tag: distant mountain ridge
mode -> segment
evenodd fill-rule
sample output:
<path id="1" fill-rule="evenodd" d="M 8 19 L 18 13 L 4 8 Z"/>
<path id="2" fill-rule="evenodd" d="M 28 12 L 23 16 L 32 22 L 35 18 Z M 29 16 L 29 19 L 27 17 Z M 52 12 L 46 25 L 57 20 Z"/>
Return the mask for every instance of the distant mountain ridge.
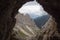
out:
<path id="1" fill-rule="evenodd" d="M 45 16 L 41 16 L 34 19 L 36 25 L 41 28 L 48 20 L 49 19 L 49 15 L 43 15 Z"/>

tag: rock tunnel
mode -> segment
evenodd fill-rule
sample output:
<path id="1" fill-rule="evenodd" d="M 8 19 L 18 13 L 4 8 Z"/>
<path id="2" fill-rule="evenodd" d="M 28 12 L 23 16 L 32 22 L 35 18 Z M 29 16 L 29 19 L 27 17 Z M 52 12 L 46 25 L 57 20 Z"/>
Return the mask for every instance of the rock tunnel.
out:
<path id="1" fill-rule="evenodd" d="M 32 0 L 0 0 L 0 40 L 11 40 L 10 37 L 11 37 L 11 33 L 16 21 L 16 19 L 14 18 L 17 14 L 19 8 L 25 3 L 29 1 L 34 1 Z M 57 35 L 60 35 L 59 32 L 60 34 L 60 24 L 59 26 L 60 22 L 60 7 L 59 3 L 60 5 L 60 0 L 37 0 L 44 8 L 51 16 L 52 14 L 53 19 L 54 18 L 57 25 L 57 27 L 56 25 L 57 31 L 59 33 L 55 34 L 58 36 L 55 36 L 49 40 L 60 40 L 60 36 Z M 40 40 L 40 37 L 37 39 Z M 53 34 L 55 33 L 54 31 Z M 50 39 L 45 39 L 48 40 Z M 45 33 L 45 32 L 44 31 L 44 33 Z M 47 38 L 48 38 L 48 37 L 47 36 Z M 41 40 L 42 40 L 42 39 L 41 38 Z M 44 40 L 44 39 L 43 38 L 43 40 Z"/>

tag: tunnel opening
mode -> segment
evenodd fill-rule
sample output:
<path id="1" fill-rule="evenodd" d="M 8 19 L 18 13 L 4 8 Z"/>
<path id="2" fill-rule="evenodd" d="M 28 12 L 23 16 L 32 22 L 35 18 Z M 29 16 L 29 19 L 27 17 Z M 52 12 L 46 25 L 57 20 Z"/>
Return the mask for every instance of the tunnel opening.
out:
<path id="1" fill-rule="evenodd" d="M 36 1 L 32 1 L 26 2 L 27 3 L 23 4 L 21 8 L 19 8 L 18 13 L 15 17 L 16 19 L 16 23 L 14 28 L 13 29 L 15 36 L 15 38 L 18 34 L 18 38 L 17 36 L 18 40 L 20 38 L 25 39 L 23 38 L 30 40 L 29 39 L 30 37 L 34 37 L 32 38 L 31 39 L 31 40 L 37 36 L 37 35 L 40 35 L 41 28 L 43 31 L 43 28 L 47 27 L 45 26 L 44 26 L 48 21 L 50 17 L 50 15 L 46 12 L 42 6 L 43 5 L 41 5 L 35 0 Z M 40 36 L 36 37 L 38 38 Z M 16 34 L 15 35 L 15 33 L 16 33 Z M 26 38 L 26 37 L 27 37 L 28 38 Z"/>
<path id="2" fill-rule="evenodd" d="M 38 32 L 36 30 L 38 30 L 39 28 L 36 27 L 36 25 L 34 23 L 30 23 L 32 21 L 28 20 L 27 18 L 29 18 L 30 19 L 31 18 L 31 20 L 32 20 L 32 17 L 27 17 L 27 16 L 30 16 L 28 14 L 26 14 L 27 16 L 25 16 L 23 17 L 23 15 L 18 15 L 19 17 L 18 18 L 16 14 L 18 14 L 17 11 L 19 7 L 21 7 L 21 5 L 22 5 L 28 1 L 30 1 L 30 0 L 0 0 L 0 40 L 10 40 L 12 34 L 12 37 L 17 38 L 17 39 L 21 40 L 20 38 L 21 38 L 21 35 L 24 37 L 22 39 L 25 38 L 25 37 L 27 38 L 27 37 L 34 38 L 35 37 L 36 38 L 36 34 L 40 36 L 38 33 L 40 32 L 43 38 L 43 40 L 45 40 L 45 39 L 48 40 L 48 38 L 50 39 L 52 35 L 53 36 L 52 39 L 55 39 L 53 38 L 54 36 L 57 36 L 55 38 L 57 38 L 60 39 L 60 37 L 58 32 L 58 30 L 60 30 L 59 28 L 60 27 L 59 24 L 60 24 L 60 21 L 59 18 L 60 18 L 59 13 L 60 13 L 59 9 L 60 10 L 60 5 L 59 6 L 60 2 L 56 0 L 51 1 L 47 0 L 46 1 L 45 0 L 43 1 L 43 0 L 37 0 L 39 3 L 41 3 L 41 4 L 44 7 L 45 10 L 50 13 L 49 14 L 51 14 L 55 19 L 52 21 L 52 19 L 50 20 L 50 22 L 47 23 L 49 25 L 46 26 L 46 28 L 44 28 L 44 29 L 40 30 Z M 58 30 L 56 30 L 57 28 L 56 24 L 58 24 Z M 23 19 L 20 20 L 19 18 L 21 17 L 21 18 L 23 18 Z M 32 27 L 31 25 L 34 24 L 33 26 L 35 26 L 35 27 Z M 33 16 L 33 18 L 35 18 L 35 16 L 37 17 L 36 15 L 35 16 Z M 30 21 L 29 23 L 31 24 L 28 24 L 28 22 L 27 21 Z M 39 37 L 39 40 L 40 40 L 41 37 Z M 24 21 L 25 23 L 22 23 Z M 14 31 L 12 31 L 12 28 Z M 24 19 L 24 17 L 26 18 Z M 15 20 L 15 18 L 17 19 Z M 26 21 L 24 21 L 25 19 Z M 21 23 L 20 25 L 19 23 Z M 27 28 L 28 30 L 26 30 Z M 15 33 L 15 31 L 17 32 Z M 42 31 L 42 33 L 40 31 Z M 13 33 L 15 34 L 13 35 Z M 24 34 L 26 35 L 24 36 Z M 23 21 L 20 21 L 23 20 Z M 16 29 L 13 29 L 16 28 Z M 16 17 L 15 16 L 16 15 Z M 19 22 L 17 23 L 17 22 Z M 25 24 L 25 23 L 27 23 Z M 22 24 L 24 24 L 22 25 Z M 16 27 L 16 26 L 18 26 Z M 13 28 L 13 27 L 15 27 Z M 24 28 L 24 27 L 26 27 Z M 17 29 L 19 29 L 17 30 Z M 14 36 L 14 35 L 16 35 Z M 15 37 L 15 36 L 17 36 Z M 26 36 L 28 36 L 26 37 Z M 33 37 L 33 36 L 35 36 Z M 24 14 L 25 15 L 25 14 Z M 33 14 L 34 15 L 34 14 Z M 15 17 L 15 18 L 14 17 Z M 26 19 L 27 19 L 27 20 Z M 16 22 L 16 23 L 15 23 Z M 15 25 L 16 24 L 16 25 Z M 19 27 L 20 26 L 20 27 Z M 29 27 L 30 26 L 30 27 Z M 26 29 L 25 29 L 26 28 Z M 32 28 L 32 29 L 31 29 Z M 25 29 L 25 30 L 24 29 Z M 21 33 L 22 32 L 22 33 Z M 19 34 L 18 34 L 19 33 Z M 21 34 L 20 34 L 21 33 Z M 18 34 L 18 35 L 17 35 Z M 49 37 L 48 37 L 49 36 Z M 12 40 L 13 40 L 13 39 Z M 25 39 L 24 39 L 25 40 Z M 32 40 L 32 39 L 31 40 Z M 57 40 L 57 39 L 56 40 Z"/>
<path id="3" fill-rule="evenodd" d="M 54 31 L 56 31 L 56 27 L 57 27 L 56 25 L 58 25 L 55 23 L 55 19 L 53 18 L 52 17 L 50 18 L 51 15 L 49 15 L 52 12 L 48 13 L 44 10 L 45 7 L 47 8 L 47 10 L 49 12 L 49 11 L 52 11 L 50 9 L 46 7 L 47 5 L 46 6 L 44 4 L 41 5 L 38 2 L 36 2 L 36 0 L 35 1 L 29 1 L 29 2 L 27 2 L 24 5 L 22 5 L 22 7 L 18 10 L 19 14 L 22 14 L 20 15 L 21 16 L 21 20 L 24 20 L 22 22 L 20 21 L 21 23 L 25 25 L 23 27 L 27 28 L 28 30 L 21 28 L 21 30 L 24 30 L 22 31 L 25 35 L 28 35 L 29 37 L 33 37 L 34 35 L 36 35 L 33 30 L 36 30 L 31 28 L 33 26 L 29 27 L 30 26 L 30 24 L 32 24 L 32 23 L 30 23 L 30 22 L 35 22 L 33 23 L 35 25 L 35 27 L 33 27 L 34 28 L 36 27 L 37 29 L 40 29 L 41 28 L 42 29 L 42 34 L 44 37 L 43 37 L 44 40 L 47 38 L 48 39 L 48 37 L 47 36 L 51 37 L 52 35 L 51 34 L 57 35 L 56 34 L 54 34 Z M 45 34 L 47 34 L 48 33 L 49 35 L 46 36 L 46 38 L 45 38 Z M 27 25 L 25 23 L 27 23 L 27 20 L 30 24 L 28 24 Z M 18 20 L 20 19 L 16 16 L 16 19 L 18 18 Z M 22 19 L 23 18 L 26 17 L 25 19 Z M 54 17 L 52 13 L 52 16 Z M 39 33 L 41 30 L 39 30 Z M 41 3 L 43 3 L 43 1 Z M 47 21 L 49 22 L 47 23 Z M 50 31 L 51 33 L 49 33 Z M 50 34 L 51 36 L 49 36 Z M 49 18 L 49 21 L 48 21 Z M 40 36 L 39 39 L 40 39 Z M 30 4 L 30 3 L 32 3 Z M 42 6 L 43 5 L 43 7 Z M 28 11 L 26 12 L 26 11 Z M 39 13 L 37 14 L 37 13 Z M 23 17 L 23 16 L 25 16 Z M 29 20 L 28 19 L 29 18 Z M 26 22 L 24 23 L 24 22 Z M 46 24 L 48 24 L 46 25 Z M 20 36 L 20 37 L 22 37 Z M 39 1 L 40 2 L 40 1 Z M 44 8 L 43 7 L 44 7 Z M 41 9 L 40 9 L 41 8 Z M 41 11 L 42 10 L 42 11 Z M 38 12 L 39 11 L 39 12 Z M 19 22 L 19 21 L 18 22 Z M 30 22 L 29 21 L 30 21 Z M 22 23 L 23 22 L 23 23 Z M 43 23 L 42 22 L 43 22 Z M 34 23 L 35 23 L 35 24 Z M 29 26 L 28 25 L 29 25 Z M 28 32 L 29 31 L 29 32 Z M 53 32 L 52 31 L 53 31 Z M 44 35 L 43 35 L 44 34 Z M 26 37 L 26 36 L 25 36 Z M 45 38 L 45 39 L 44 38 Z"/>
<path id="4" fill-rule="evenodd" d="M 50 16 L 44 9 L 42 6 L 43 5 L 41 5 L 35 0 L 34 1 L 30 1 L 25 3 L 18 11 L 19 13 L 24 15 L 24 16 L 29 15 L 31 19 L 35 22 L 36 25 L 40 28 L 47 22 Z M 28 17 L 29 16 L 27 16 L 27 17 Z"/>

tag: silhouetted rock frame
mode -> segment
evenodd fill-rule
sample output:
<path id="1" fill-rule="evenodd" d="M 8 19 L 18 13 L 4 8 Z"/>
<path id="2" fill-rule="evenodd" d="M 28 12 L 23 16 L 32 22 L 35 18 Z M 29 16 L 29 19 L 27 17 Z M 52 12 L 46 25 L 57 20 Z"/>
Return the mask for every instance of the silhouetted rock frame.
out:
<path id="1" fill-rule="evenodd" d="M 15 18 L 14 18 L 17 13 L 18 13 L 18 9 L 25 3 L 29 1 L 32 1 L 30 0 L 0 0 L 0 40 L 12 40 L 10 38 L 12 30 L 14 26 L 16 21 Z M 60 34 L 60 7 L 59 3 L 60 5 L 60 0 L 37 0 L 44 8 L 46 11 L 54 17 L 57 24 L 57 30 Z"/>

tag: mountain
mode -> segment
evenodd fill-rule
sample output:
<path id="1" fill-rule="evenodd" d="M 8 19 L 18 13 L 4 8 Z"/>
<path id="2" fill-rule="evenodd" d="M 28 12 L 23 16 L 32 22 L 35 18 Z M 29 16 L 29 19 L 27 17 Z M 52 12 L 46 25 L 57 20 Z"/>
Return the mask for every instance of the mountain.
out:
<path id="1" fill-rule="evenodd" d="M 38 17 L 34 19 L 36 25 L 40 28 L 48 21 L 49 17 L 49 15 L 45 15 Z"/>

